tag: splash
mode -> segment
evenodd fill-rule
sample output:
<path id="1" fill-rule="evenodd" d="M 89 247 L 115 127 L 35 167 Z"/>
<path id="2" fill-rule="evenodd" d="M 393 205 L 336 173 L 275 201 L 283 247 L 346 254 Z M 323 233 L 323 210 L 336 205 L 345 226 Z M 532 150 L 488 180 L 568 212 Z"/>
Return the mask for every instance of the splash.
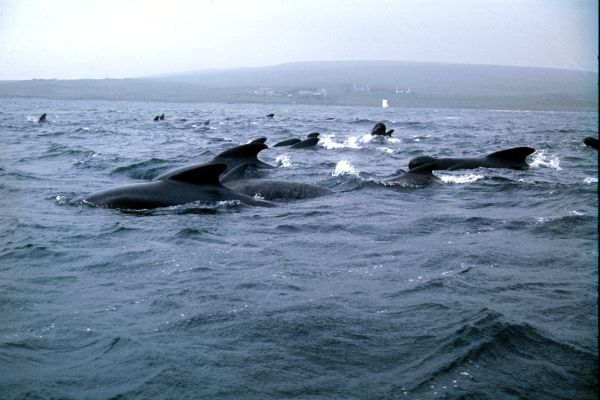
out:
<path id="1" fill-rule="evenodd" d="M 285 154 L 284 154 L 277 156 L 277 157 L 275 161 L 276 165 L 280 166 L 284 168 L 287 168 L 292 166 L 292 163 L 289 156 Z"/>
<path id="2" fill-rule="evenodd" d="M 333 173 L 332 171 L 332 176 L 339 176 L 344 174 L 348 174 L 358 176 L 359 172 L 359 171 L 352 166 L 349 162 L 345 160 L 340 160 L 337 164 Z"/>
<path id="3" fill-rule="evenodd" d="M 598 183 L 598 178 L 592 177 L 588 177 L 584 178 L 584 183 L 587 184 L 591 184 Z"/>
<path id="4" fill-rule="evenodd" d="M 479 180 L 484 179 L 484 175 L 471 174 L 467 175 L 439 175 L 439 178 L 445 183 L 453 183 L 462 184 L 471 183 Z"/>
<path id="5" fill-rule="evenodd" d="M 533 159 L 530 165 L 532 167 L 542 167 L 554 169 L 558 171 L 562 170 L 559 159 L 556 156 L 552 157 L 546 155 L 546 150 L 540 150 L 534 154 Z"/>
<path id="6" fill-rule="evenodd" d="M 359 143 L 363 141 L 360 137 L 350 136 L 342 142 L 338 142 L 334 141 L 335 135 L 329 135 L 327 136 L 322 136 L 319 144 L 324 147 L 328 149 L 338 149 L 345 148 L 360 149 L 361 147 Z"/>

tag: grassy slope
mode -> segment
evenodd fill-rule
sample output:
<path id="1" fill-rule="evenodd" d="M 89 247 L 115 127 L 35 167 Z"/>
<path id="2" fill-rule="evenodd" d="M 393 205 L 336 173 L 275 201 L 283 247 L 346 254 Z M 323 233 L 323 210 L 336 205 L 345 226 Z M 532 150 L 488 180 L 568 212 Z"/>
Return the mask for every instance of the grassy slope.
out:
<path id="1" fill-rule="evenodd" d="M 72 99 L 143 100 L 159 101 L 291 103 L 380 106 L 382 98 L 387 98 L 391 106 L 549 110 L 575 110 L 596 111 L 598 103 L 598 86 L 596 73 L 533 68 L 383 61 L 377 62 L 337 62 L 292 63 L 269 67 L 206 72 L 194 72 L 136 79 L 60 80 L 0 81 L 0 97 L 38 97 Z M 300 96 L 298 90 L 312 90 L 320 88 L 327 89 L 327 96 Z M 267 86 L 275 91 L 275 95 L 255 95 L 254 90 Z M 395 94 L 395 88 L 411 88 L 411 94 Z M 353 85 L 369 86 L 370 91 L 364 92 L 353 90 Z"/>

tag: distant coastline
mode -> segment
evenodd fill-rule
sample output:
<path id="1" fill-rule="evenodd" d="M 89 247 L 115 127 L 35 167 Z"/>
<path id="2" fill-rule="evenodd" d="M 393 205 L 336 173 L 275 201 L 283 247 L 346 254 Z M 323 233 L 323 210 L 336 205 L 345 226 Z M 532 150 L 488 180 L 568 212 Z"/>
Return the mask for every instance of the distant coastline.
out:
<path id="1" fill-rule="evenodd" d="M 191 72 L 129 79 L 82 79 L 78 80 L 38 79 L 18 81 L 0 81 L 0 97 L 182 102 L 290 104 L 339 105 L 381 107 L 382 99 L 387 99 L 390 107 L 417 107 L 565 111 L 598 111 L 598 75 L 593 72 L 484 65 L 469 65 L 389 61 L 340 61 L 336 62 L 309 62 L 284 64 L 270 67 Z"/>

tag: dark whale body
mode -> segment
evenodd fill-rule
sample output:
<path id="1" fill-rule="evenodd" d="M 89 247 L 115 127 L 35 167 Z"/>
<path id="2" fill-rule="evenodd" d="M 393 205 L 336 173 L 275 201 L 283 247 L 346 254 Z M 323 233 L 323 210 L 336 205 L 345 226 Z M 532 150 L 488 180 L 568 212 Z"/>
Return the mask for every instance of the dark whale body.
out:
<path id="1" fill-rule="evenodd" d="M 334 192 L 326 187 L 300 182 L 292 182 L 268 179 L 246 179 L 244 175 L 248 165 L 241 165 L 232 170 L 228 176 L 222 179 L 222 183 L 227 187 L 236 192 L 253 197 L 257 196 L 268 201 L 305 199 L 323 196 Z"/>
<path id="2" fill-rule="evenodd" d="M 427 164 L 432 164 L 434 170 L 454 170 L 484 168 L 507 168 L 511 169 L 524 170 L 528 168 L 525 158 L 536 150 L 529 147 L 517 147 L 492 153 L 487 156 L 478 158 L 437 158 L 426 156 L 417 157 L 409 161 L 409 170 Z"/>
<path id="3" fill-rule="evenodd" d="M 377 122 L 373 127 L 371 133 L 371 135 L 376 136 L 391 136 L 391 134 L 395 131 L 392 129 L 386 131 L 386 127 L 384 123 L 380 122 Z"/>
<path id="4" fill-rule="evenodd" d="M 597 150 L 598 150 L 599 146 L 599 140 L 593 137 L 587 137 L 583 139 L 583 143 L 587 146 L 591 147 Z"/>
<path id="5" fill-rule="evenodd" d="M 273 147 L 290 146 L 293 148 L 300 148 L 309 147 L 314 145 L 319 142 L 319 138 L 320 132 L 314 132 L 307 135 L 307 139 L 303 140 L 295 138 L 285 140 L 277 143 Z"/>
<path id="6" fill-rule="evenodd" d="M 275 167 L 265 163 L 257 158 L 258 153 L 263 150 L 269 147 L 263 143 L 248 143 L 250 144 L 241 145 L 224 151 L 216 156 L 210 161 L 205 163 L 181 167 L 161 174 L 154 179 L 156 180 L 160 180 L 168 178 L 173 175 L 179 174 L 188 170 L 196 168 L 205 165 L 216 164 L 221 163 L 226 165 L 227 167 L 222 177 L 226 176 L 229 171 L 238 166 L 243 164 L 248 165 L 254 168 L 263 169 L 271 169 Z"/>
<path id="7" fill-rule="evenodd" d="M 252 197 L 257 196 L 268 201 L 306 199 L 323 196 L 333 193 L 330 189 L 321 186 L 299 182 L 291 182 L 268 179 L 245 179 L 225 183 L 225 186 L 234 191 Z"/>
<path id="8" fill-rule="evenodd" d="M 306 139 L 296 143 L 290 146 L 290 148 L 295 149 L 305 148 L 314 146 L 315 145 L 319 142 L 319 137 L 310 137 Z"/>
<path id="9" fill-rule="evenodd" d="M 219 176 L 226 170 L 227 165 L 220 163 L 200 166 L 183 171 L 177 174 L 171 174 L 166 178 L 149 182 L 132 184 L 96 192 L 73 201 L 76 203 L 81 202 L 93 205 L 128 210 L 140 210 L 179 205 L 197 201 L 206 202 L 215 202 L 233 200 L 237 200 L 245 204 L 261 206 L 273 206 L 272 203 L 237 193 L 223 186 L 219 181 Z"/>
<path id="10" fill-rule="evenodd" d="M 432 173 L 434 165 L 432 164 L 425 164 L 411 169 L 407 172 L 401 173 L 388 179 L 384 180 L 384 184 L 389 185 L 423 186 L 442 181 Z"/>
<path id="11" fill-rule="evenodd" d="M 301 142 L 301 139 L 295 138 L 291 138 L 293 139 L 289 139 L 279 142 L 272 147 L 275 147 L 288 146 Z"/>
<path id="12" fill-rule="evenodd" d="M 45 113 L 44 113 L 39 117 L 38 122 L 39 123 L 43 123 L 47 122 L 46 116 L 48 115 Z"/>

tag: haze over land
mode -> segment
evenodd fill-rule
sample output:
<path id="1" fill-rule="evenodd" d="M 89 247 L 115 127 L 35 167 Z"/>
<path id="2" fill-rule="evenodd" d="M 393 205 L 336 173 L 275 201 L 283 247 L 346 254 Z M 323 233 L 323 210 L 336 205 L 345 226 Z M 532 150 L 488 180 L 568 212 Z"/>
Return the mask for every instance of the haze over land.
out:
<path id="1" fill-rule="evenodd" d="M 151 0 L 89 0 L 78 2 L 66 0 L 0 0 L 0 96 L 173 101 L 339 104 L 380 106 L 385 97 L 391 106 L 461 107 L 560 110 L 593 110 L 597 109 L 598 34 L 598 1 L 586 0 L 330 0 L 218 0 L 173 0 L 167 3 Z"/>
<path id="2" fill-rule="evenodd" d="M 596 110 L 598 106 L 597 74 L 591 72 L 536 68 L 391 61 L 336 61 L 291 63 L 267 67 L 189 72 L 128 79 L 0 81 L 0 97 L 36 97 L 68 99 L 142 100 L 184 102 L 228 102 L 232 103 L 251 102 L 262 103 L 381 106 L 382 99 L 388 99 L 390 106 L 548 110 Z"/>

